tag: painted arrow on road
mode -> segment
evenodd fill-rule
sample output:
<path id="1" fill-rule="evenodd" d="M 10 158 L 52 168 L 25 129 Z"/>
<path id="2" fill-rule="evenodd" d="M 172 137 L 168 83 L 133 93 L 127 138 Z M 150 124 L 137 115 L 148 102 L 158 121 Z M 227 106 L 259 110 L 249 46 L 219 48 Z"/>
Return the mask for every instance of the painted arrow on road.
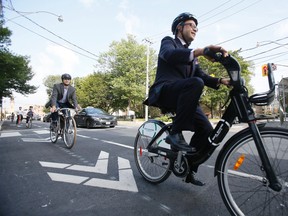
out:
<path id="1" fill-rule="evenodd" d="M 138 192 L 138 190 L 133 174 L 129 160 L 119 157 L 118 158 L 119 180 L 109 180 L 105 179 L 93 178 L 82 176 L 49 172 L 47 172 L 52 181 L 64 182 L 68 183 L 79 184 L 96 187 L 134 192 Z M 71 165 L 73 164 L 57 163 L 51 162 L 39 161 L 42 167 L 45 167 L 61 169 L 71 170 L 83 172 L 89 172 L 96 173 L 107 174 L 109 153 L 101 151 L 95 166 Z"/>

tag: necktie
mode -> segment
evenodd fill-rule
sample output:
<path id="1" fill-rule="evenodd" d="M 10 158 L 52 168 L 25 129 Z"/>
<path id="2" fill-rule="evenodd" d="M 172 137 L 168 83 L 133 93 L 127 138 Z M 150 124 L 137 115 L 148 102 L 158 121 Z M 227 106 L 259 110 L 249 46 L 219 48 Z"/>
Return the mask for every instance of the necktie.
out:
<path id="1" fill-rule="evenodd" d="M 192 66 L 191 68 L 191 63 L 188 63 L 187 66 L 186 70 L 187 74 L 187 77 L 190 77 L 191 76 L 191 72 Z M 190 46 L 188 44 L 184 44 L 184 47 L 187 48 Z"/>

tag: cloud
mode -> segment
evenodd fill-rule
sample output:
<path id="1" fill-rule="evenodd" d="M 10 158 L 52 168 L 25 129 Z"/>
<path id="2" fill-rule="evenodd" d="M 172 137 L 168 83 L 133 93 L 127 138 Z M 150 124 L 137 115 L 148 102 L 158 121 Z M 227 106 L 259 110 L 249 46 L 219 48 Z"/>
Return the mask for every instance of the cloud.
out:
<path id="1" fill-rule="evenodd" d="M 59 66 L 61 66 L 56 70 L 60 73 L 71 73 L 74 69 L 79 63 L 79 59 L 76 55 L 75 53 L 60 46 L 55 45 L 51 45 L 46 48 L 49 55 L 49 56 L 54 57 L 54 61 L 57 62 L 61 61 L 60 62 Z"/>
<path id="2" fill-rule="evenodd" d="M 94 1 L 95 0 L 79 0 L 79 2 L 85 6 L 87 8 L 91 7 L 93 5 Z"/>
<path id="3" fill-rule="evenodd" d="M 277 25 L 277 28 L 276 26 L 274 31 L 277 37 L 278 36 L 283 37 L 288 35 L 288 21 L 285 22 L 280 24 L 280 26 Z"/>
<path id="4" fill-rule="evenodd" d="M 120 10 L 116 17 L 116 18 L 119 22 L 124 24 L 126 34 L 135 34 L 135 28 L 139 27 L 140 25 L 140 19 L 135 15 L 131 12 L 129 10 L 129 4 L 128 0 L 124 0 L 120 3 L 119 8 Z"/>

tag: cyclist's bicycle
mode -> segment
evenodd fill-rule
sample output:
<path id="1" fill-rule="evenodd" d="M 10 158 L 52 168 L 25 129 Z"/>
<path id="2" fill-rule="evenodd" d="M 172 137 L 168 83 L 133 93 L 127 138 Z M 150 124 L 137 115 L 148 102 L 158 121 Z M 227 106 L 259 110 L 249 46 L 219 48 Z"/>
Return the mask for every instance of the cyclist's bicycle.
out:
<path id="1" fill-rule="evenodd" d="M 31 129 L 32 127 L 32 117 L 29 117 L 28 123 L 26 125 L 27 128 Z M 27 116 L 26 118 L 28 118 Z"/>
<path id="2" fill-rule="evenodd" d="M 57 123 L 56 125 L 52 123 L 52 120 L 50 123 L 50 138 L 52 143 L 56 143 L 58 139 L 59 135 L 60 136 L 62 137 L 67 148 L 70 149 L 73 147 L 76 142 L 77 129 L 76 128 L 76 123 L 72 115 L 71 114 L 71 110 L 68 108 L 62 108 L 57 110 L 58 114 L 58 118 Z"/>
<path id="3" fill-rule="evenodd" d="M 273 64 L 268 63 L 268 78 L 270 90 L 264 93 L 256 94 L 249 97 L 247 89 L 241 76 L 241 69 L 239 64 L 236 59 L 231 56 L 225 58 L 206 49 L 205 54 L 211 56 L 223 65 L 227 71 L 231 80 L 232 87 L 229 94 L 229 103 L 221 119 L 216 126 L 208 139 L 211 145 L 205 147 L 194 154 L 189 155 L 181 151 L 177 152 L 170 150 L 170 145 L 165 142 L 165 139 L 170 132 L 173 123 L 166 124 L 157 120 L 149 120 L 142 124 L 138 130 L 134 145 L 134 156 L 136 165 L 140 173 L 148 182 L 156 184 L 162 182 L 167 179 L 172 172 L 179 177 L 185 177 L 189 172 L 189 163 L 193 162 L 193 165 L 199 165 L 205 162 L 219 145 L 226 135 L 236 118 L 243 123 L 247 123 L 248 127 L 233 135 L 223 146 L 216 160 L 214 173 L 217 177 L 219 189 L 223 200 L 226 206 L 232 215 L 288 215 L 288 130 L 280 127 L 266 127 L 264 123 L 256 123 L 257 119 L 251 105 L 263 106 L 271 104 L 274 99 L 275 93 L 275 84 L 273 72 Z"/>

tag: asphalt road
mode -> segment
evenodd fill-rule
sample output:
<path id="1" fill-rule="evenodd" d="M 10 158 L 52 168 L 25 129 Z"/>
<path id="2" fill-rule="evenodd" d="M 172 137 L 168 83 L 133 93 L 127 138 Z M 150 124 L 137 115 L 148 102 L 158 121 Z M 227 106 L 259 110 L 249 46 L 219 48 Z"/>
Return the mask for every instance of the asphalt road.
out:
<path id="1" fill-rule="evenodd" d="M 219 193 L 216 179 L 213 175 L 213 169 L 218 148 L 214 154 L 207 162 L 200 167 L 198 177 L 206 182 L 204 188 L 185 183 L 181 179 L 176 177 L 172 174 L 165 182 L 157 185 L 151 185 L 142 178 L 135 165 L 133 155 L 133 145 L 137 129 L 141 123 L 123 122 L 114 128 L 98 128 L 94 129 L 78 128 L 76 145 L 70 150 L 66 149 L 61 139 L 55 144 L 51 143 L 49 139 L 48 123 L 33 121 L 33 129 L 25 129 L 24 124 L 19 129 L 14 123 L 4 121 L 0 135 L 0 215 L 10 216 L 15 215 L 72 215 L 112 215 L 191 215 L 195 216 L 218 215 L 229 215 Z M 231 128 L 228 137 L 243 128 L 242 124 Z"/>

